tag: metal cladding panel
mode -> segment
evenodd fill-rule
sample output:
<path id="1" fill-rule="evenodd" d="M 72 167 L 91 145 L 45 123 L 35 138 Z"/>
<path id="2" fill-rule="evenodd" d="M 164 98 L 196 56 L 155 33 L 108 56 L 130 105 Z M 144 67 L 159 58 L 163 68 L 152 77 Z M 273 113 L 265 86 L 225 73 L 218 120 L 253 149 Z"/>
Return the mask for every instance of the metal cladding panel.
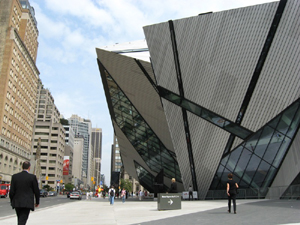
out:
<path id="1" fill-rule="evenodd" d="M 154 74 L 153 71 L 151 64 L 149 62 L 141 61 L 140 62 L 147 72 L 148 74 L 155 84 L 156 84 L 156 79 Z"/>
<path id="2" fill-rule="evenodd" d="M 114 130 L 117 137 L 120 150 L 122 158 L 122 162 L 124 166 L 126 172 L 132 176 L 137 180 L 138 180 L 138 176 L 135 169 L 134 161 L 138 162 L 143 167 L 150 172 L 152 171 L 150 169 L 135 149 L 131 144 L 127 138 L 115 122 L 113 122 Z"/>
<path id="3" fill-rule="evenodd" d="M 174 92 L 175 93 L 179 94 L 176 71 L 175 68 L 174 57 L 169 27 L 168 22 L 144 27 L 144 32 L 146 37 L 147 43 L 151 57 L 151 59 L 155 76 L 156 76 L 157 84 L 166 88 Z"/>
<path id="4" fill-rule="evenodd" d="M 175 32 L 184 90 L 186 98 L 223 116 L 234 121 L 239 111 L 265 41 L 277 8 L 278 2 L 254 6 L 203 15 L 174 21 Z M 173 76 L 172 72 L 163 74 L 169 78 Z M 169 28 L 159 26 L 160 30 Z M 160 41 L 161 48 L 163 48 L 163 41 Z M 152 57 L 151 46 L 149 44 L 150 53 Z M 159 44 L 157 40 L 155 45 Z M 154 73 L 159 76 L 163 76 L 156 73 Z"/>
<path id="5" fill-rule="evenodd" d="M 200 199 L 204 199 L 211 184 L 212 179 L 213 179 L 223 154 L 228 138 L 230 134 L 223 130 L 217 128 L 209 122 L 203 120 L 197 116 L 193 114 L 188 112 L 188 120 L 191 138 L 196 174 L 197 177 L 198 193 Z"/>
<path id="6" fill-rule="evenodd" d="M 168 150 L 174 151 L 166 119 L 161 103 L 159 96 L 150 83 L 142 71 L 133 58 L 117 54 L 112 52 L 108 52 L 100 49 L 97 49 L 98 58 L 128 98 L 132 103 L 137 110 L 142 116 L 149 125 L 165 146 Z M 149 76 L 152 72 L 150 63 L 146 62 L 142 62 L 143 65 L 149 65 L 144 69 L 148 69 Z"/>
<path id="7" fill-rule="evenodd" d="M 287 3 L 282 16 L 269 52 L 261 73 L 258 82 L 244 118 L 242 125 L 254 131 L 260 128 L 262 123 L 264 124 L 279 113 L 294 101 L 300 97 L 300 38 L 299 40 L 300 32 L 300 1 L 296 0 L 290 0 Z"/>
<path id="8" fill-rule="evenodd" d="M 182 111 L 181 108 L 168 101 L 164 99 L 162 99 L 163 104 L 172 139 L 175 151 L 181 174 L 183 183 L 185 190 L 187 190 L 189 186 L 192 182 L 189 159 L 185 135 L 185 131 L 183 121 Z"/>

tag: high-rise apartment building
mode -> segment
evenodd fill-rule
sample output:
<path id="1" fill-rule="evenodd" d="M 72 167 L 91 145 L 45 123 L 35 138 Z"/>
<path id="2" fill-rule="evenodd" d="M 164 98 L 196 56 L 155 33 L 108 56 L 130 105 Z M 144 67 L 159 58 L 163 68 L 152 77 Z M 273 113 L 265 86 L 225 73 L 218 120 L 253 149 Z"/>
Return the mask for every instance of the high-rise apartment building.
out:
<path id="1" fill-rule="evenodd" d="M 70 126 L 71 125 L 63 125 L 63 126 L 65 130 L 65 149 L 64 160 L 63 177 L 63 181 L 65 184 L 69 183 L 73 183 L 73 172 L 72 174 L 73 168 L 74 149 L 74 144 L 75 134 L 73 130 Z"/>
<path id="2" fill-rule="evenodd" d="M 82 168 L 82 158 L 84 147 L 84 136 L 80 135 L 75 135 L 74 143 L 73 156 L 73 167 L 72 172 L 74 183 L 74 185 L 77 187 L 75 188 L 79 188 L 83 185 Z"/>
<path id="3" fill-rule="evenodd" d="M 33 6 L 32 8 L 27 0 L 23 1 L 15 0 L 0 1 L 0 15 L 1 19 L 0 24 L 0 181 L 9 182 L 12 174 L 20 171 L 22 162 L 30 159 L 31 144 L 33 131 L 37 88 L 39 76 L 39 72 L 36 66 L 36 61 L 38 45 L 38 31 Z"/>
<path id="4" fill-rule="evenodd" d="M 91 143 L 93 148 L 94 156 L 94 170 L 93 174 L 94 176 L 95 186 L 100 185 L 101 168 L 102 150 L 102 129 L 100 128 L 92 128 L 92 136 Z"/>
<path id="5" fill-rule="evenodd" d="M 41 142 L 40 157 L 36 157 L 35 160 L 40 160 L 39 162 L 41 169 L 41 174 L 37 174 L 38 177 L 40 177 L 41 186 L 48 184 L 55 189 L 57 181 L 63 180 L 63 166 L 65 151 L 65 130 L 63 126 L 60 122 L 60 114 L 56 106 L 55 106 L 53 97 L 48 89 L 45 89 L 41 81 L 39 81 L 38 90 L 35 119 L 34 130 L 34 136 L 33 140 L 32 149 L 33 155 L 36 155 L 38 141 L 40 138 Z"/>
<path id="6" fill-rule="evenodd" d="M 75 133 L 75 137 L 80 135 L 84 137 L 84 147 L 82 157 L 82 178 L 86 180 L 87 184 L 91 185 L 90 184 L 91 178 L 91 161 L 93 154 L 92 156 L 91 138 L 92 128 L 92 124 L 90 120 L 81 118 L 77 115 L 72 115 L 68 120 L 70 125 L 74 131 Z"/>

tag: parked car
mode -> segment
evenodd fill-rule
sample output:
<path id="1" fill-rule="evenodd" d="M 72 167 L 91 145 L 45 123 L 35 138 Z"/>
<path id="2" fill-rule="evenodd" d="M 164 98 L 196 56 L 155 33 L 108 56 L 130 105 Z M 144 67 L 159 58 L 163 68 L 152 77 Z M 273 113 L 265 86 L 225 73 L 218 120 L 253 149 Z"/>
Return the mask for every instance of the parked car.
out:
<path id="1" fill-rule="evenodd" d="M 70 199 L 76 199 L 81 200 L 82 198 L 81 194 L 77 191 L 73 191 L 75 192 L 70 193 Z"/>
<path id="2" fill-rule="evenodd" d="M 8 196 L 10 184 L 0 184 L 0 193 L 1 199 L 2 197 L 6 198 Z"/>
<path id="3" fill-rule="evenodd" d="M 57 194 L 57 192 L 55 191 L 50 191 L 48 194 L 48 196 L 56 196 Z"/>
<path id="4" fill-rule="evenodd" d="M 42 189 L 40 191 L 40 196 L 45 197 L 49 196 L 48 195 L 48 192 L 46 190 Z"/>

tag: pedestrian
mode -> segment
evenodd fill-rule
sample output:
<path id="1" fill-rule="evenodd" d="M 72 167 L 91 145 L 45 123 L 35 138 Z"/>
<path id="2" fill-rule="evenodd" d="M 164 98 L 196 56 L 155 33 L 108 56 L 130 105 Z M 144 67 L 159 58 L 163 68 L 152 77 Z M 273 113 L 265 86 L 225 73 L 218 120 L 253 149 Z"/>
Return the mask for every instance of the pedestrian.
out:
<path id="1" fill-rule="evenodd" d="M 124 187 L 121 192 L 121 194 L 122 202 L 125 203 L 126 193 L 126 191 Z"/>
<path id="2" fill-rule="evenodd" d="M 233 203 L 234 214 L 236 214 L 236 200 L 237 190 L 239 187 L 237 183 L 233 180 L 233 176 L 231 172 L 230 174 L 228 174 L 227 188 L 228 202 L 228 211 L 230 214 L 231 210 L 231 199 Z"/>
<path id="3" fill-rule="evenodd" d="M 86 195 L 86 199 L 89 199 L 89 192 L 87 190 Z"/>
<path id="4" fill-rule="evenodd" d="M 170 188 L 169 193 L 178 193 L 177 188 L 177 184 L 175 178 L 172 178 L 171 182 L 172 181 Z"/>
<path id="5" fill-rule="evenodd" d="M 189 200 L 190 202 L 190 197 L 191 197 L 193 201 L 193 189 L 191 185 L 190 185 L 188 190 L 189 194 Z"/>
<path id="6" fill-rule="evenodd" d="M 109 192 L 110 205 L 113 205 L 114 203 L 115 191 L 114 186 L 110 186 L 112 187 L 110 188 L 108 194 Z"/>
<path id="7" fill-rule="evenodd" d="M 30 161 L 25 161 L 22 165 L 23 172 L 18 173 L 13 175 L 11 181 L 11 185 L 9 194 L 11 206 L 16 212 L 18 220 L 18 225 L 25 225 L 27 221 L 29 216 L 30 210 L 34 211 L 34 208 L 39 206 L 40 193 L 36 176 L 32 174 L 29 174 L 30 168 Z M 35 197 L 35 205 L 34 202 L 34 195 Z"/>

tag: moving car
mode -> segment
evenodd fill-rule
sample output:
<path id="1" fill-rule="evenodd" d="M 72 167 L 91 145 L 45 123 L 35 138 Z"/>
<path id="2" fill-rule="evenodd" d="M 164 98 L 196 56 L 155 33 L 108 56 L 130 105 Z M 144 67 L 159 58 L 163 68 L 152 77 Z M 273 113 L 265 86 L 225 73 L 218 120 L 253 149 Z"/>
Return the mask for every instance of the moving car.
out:
<path id="1" fill-rule="evenodd" d="M 82 198 L 81 194 L 77 191 L 73 191 L 75 192 L 70 193 L 70 199 L 76 199 L 81 200 Z"/>
<path id="2" fill-rule="evenodd" d="M 48 194 L 48 196 L 56 196 L 57 194 L 57 192 L 55 191 L 50 191 Z"/>
<path id="3" fill-rule="evenodd" d="M 45 197 L 49 196 L 48 195 L 48 192 L 43 189 L 41 189 L 40 192 L 40 196 Z"/>

